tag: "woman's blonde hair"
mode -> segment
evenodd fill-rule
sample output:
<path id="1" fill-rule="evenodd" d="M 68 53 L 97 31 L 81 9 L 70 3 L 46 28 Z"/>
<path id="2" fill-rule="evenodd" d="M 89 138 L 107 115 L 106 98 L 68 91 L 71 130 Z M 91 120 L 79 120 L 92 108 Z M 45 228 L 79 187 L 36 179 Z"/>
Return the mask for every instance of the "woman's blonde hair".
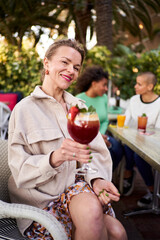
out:
<path id="1" fill-rule="evenodd" d="M 77 41 L 73 39 L 65 39 L 56 41 L 52 44 L 51 44 L 45 54 L 45 56 L 48 60 L 52 59 L 50 58 L 55 55 L 58 48 L 63 46 L 67 46 L 73 48 L 78 51 L 81 55 L 82 60 L 81 63 L 82 65 L 85 56 L 85 52 L 84 49 L 81 44 Z M 41 79 L 43 82 L 45 74 L 45 69 L 43 69 L 41 75 Z"/>

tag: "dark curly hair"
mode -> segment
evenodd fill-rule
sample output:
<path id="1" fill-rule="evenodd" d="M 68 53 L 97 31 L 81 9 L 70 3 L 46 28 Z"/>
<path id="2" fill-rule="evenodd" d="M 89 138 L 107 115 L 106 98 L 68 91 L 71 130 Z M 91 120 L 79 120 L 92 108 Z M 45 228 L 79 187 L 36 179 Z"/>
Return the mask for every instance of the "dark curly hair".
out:
<path id="1" fill-rule="evenodd" d="M 102 67 L 98 66 L 90 66 L 92 67 L 87 67 L 82 74 L 78 77 L 76 85 L 76 94 L 83 92 L 86 92 L 90 87 L 93 81 L 99 82 L 100 81 L 104 78 L 108 79 L 109 75 L 108 77 L 108 72 L 105 72 Z"/>

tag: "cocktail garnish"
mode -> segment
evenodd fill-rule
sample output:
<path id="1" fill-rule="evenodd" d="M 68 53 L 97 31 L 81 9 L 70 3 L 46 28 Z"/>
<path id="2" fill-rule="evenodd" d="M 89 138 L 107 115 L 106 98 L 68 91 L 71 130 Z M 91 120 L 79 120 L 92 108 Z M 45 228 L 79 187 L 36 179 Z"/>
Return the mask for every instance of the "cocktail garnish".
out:
<path id="1" fill-rule="evenodd" d="M 93 105 L 89 106 L 88 110 L 85 108 L 79 108 L 79 106 L 77 105 L 75 106 L 73 106 L 69 109 L 68 116 L 71 120 L 72 121 L 74 121 L 75 118 L 78 113 L 81 112 L 81 113 L 92 112 L 90 113 L 96 112 L 96 109 L 92 106 Z"/>
<path id="2" fill-rule="evenodd" d="M 74 120 L 76 116 L 79 112 L 79 108 L 76 106 L 72 106 L 69 110 L 68 114 L 68 118 L 72 119 L 71 120 L 71 121 L 75 121 Z"/>

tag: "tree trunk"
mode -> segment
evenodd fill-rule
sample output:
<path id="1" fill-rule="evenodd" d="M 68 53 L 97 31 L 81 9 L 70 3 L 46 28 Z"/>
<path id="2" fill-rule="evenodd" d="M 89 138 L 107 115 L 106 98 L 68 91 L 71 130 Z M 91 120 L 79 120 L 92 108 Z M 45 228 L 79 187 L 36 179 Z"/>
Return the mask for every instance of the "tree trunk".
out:
<path id="1" fill-rule="evenodd" d="M 85 48 L 86 46 L 86 39 L 87 27 L 88 27 L 91 20 L 91 9 L 88 4 L 85 9 L 81 10 L 79 10 L 75 9 L 74 11 L 75 15 L 76 33 L 76 39 L 78 39 L 84 46 Z"/>
<path id="2" fill-rule="evenodd" d="M 95 6 L 97 19 L 96 22 L 96 27 L 97 41 L 97 45 L 103 45 L 107 47 L 111 52 L 113 47 L 112 32 L 112 0 L 95 0 Z"/>

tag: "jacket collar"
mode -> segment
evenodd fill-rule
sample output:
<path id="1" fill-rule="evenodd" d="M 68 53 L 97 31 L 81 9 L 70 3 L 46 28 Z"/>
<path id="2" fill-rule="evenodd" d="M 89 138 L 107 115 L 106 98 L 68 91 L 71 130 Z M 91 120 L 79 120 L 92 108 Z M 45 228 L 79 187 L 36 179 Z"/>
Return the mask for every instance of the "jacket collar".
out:
<path id="1" fill-rule="evenodd" d="M 65 90 L 63 94 L 65 102 L 69 105 L 72 106 L 70 105 L 74 105 L 78 104 L 80 106 L 85 103 L 85 101 L 75 97 L 71 94 L 66 91 Z M 41 99 L 44 98 L 52 99 L 53 101 L 57 102 L 56 99 L 51 96 L 47 95 L 46 93 L 42 91 L 41 86 L 36 86 L 34 90 L 31 94 L 32 97 L 39 98 Z"/>

